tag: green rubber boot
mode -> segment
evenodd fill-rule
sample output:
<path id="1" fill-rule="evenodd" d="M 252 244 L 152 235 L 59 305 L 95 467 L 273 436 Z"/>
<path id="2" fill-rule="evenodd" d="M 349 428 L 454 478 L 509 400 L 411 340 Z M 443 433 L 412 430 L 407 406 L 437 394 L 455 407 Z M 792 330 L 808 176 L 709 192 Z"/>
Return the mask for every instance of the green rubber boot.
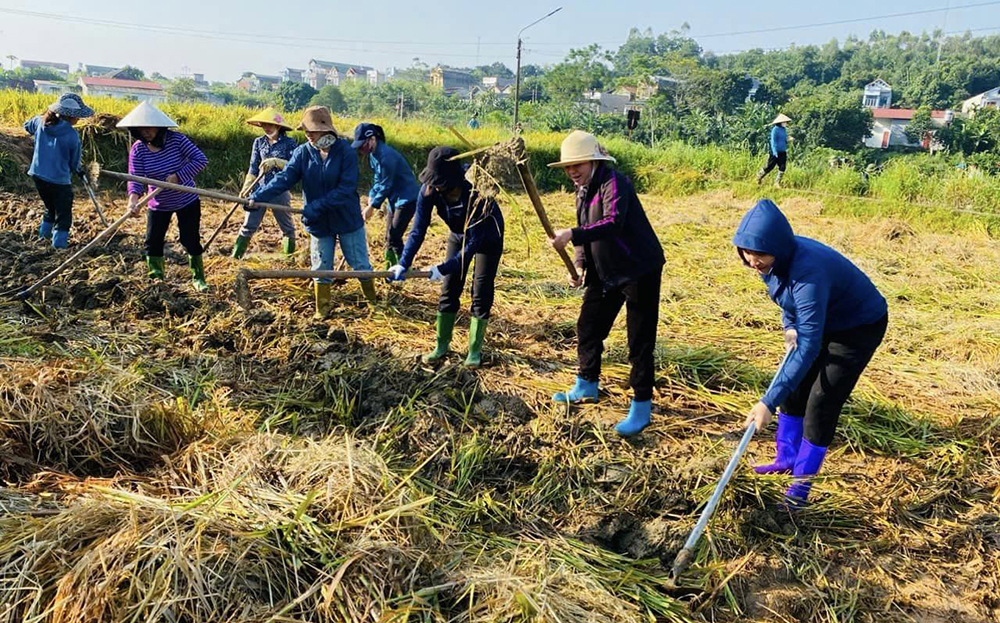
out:
<path id="1" fill-rule="evenodd" d="M 386 263 L 386 270 L 399 263 L 399 257 L 393 249 L 387 248 L 384 255 Z"/>
<path id="2" fill-rule="evenodd" d="M 486 331 L 488 320 L 474 317 L 470 320 L 469 344 L 469 348 L 467 357 L 464 363 L 465 366 L 472 369 L 478 369 L 482 363 L 482 347 Z"/>
<path id="3" fill-rule="evenodd" d="M 438 312 L 436 321 L 437 341 L 435 350 L 422 356 L 423 363 L 436 363 L 445 357 L 449 351 L 450 344 L 452 337 L 456 317 L 456 313 L 452 312 Z"/>
<path id="4" fill-rule="evenodd" d="M 236 239 L 231 256 L 236 259 L 242 259 L 245 255 L 247 251 L 250 240 L 250 238 L 242 236 L 238 236 Z"/>
<path id="5" fill-rule="evenodd" d="M 282 252 L 287 256 L 293 255 L 296 249 L 295 238 L 293 237 L 284 237 L 282 240 Z"/>
<path id="6" fill-rule="evenodd" d="M 148 277 L 151 279 L 159 279 L 161 280 L 165 278 L 165 264 L 164 257 L 148 256 L 146 258 L 146 262 L 148 270 Z"/>
<path id="7" fill-rule="evenodd" d="M 205 280 L 204 268 L 202 255 L 193 255 L 189 257 L 189 264 L 192 276 L 192 284 L 195 289 L 200 292 L 208 291 L 209 287 Z"/>

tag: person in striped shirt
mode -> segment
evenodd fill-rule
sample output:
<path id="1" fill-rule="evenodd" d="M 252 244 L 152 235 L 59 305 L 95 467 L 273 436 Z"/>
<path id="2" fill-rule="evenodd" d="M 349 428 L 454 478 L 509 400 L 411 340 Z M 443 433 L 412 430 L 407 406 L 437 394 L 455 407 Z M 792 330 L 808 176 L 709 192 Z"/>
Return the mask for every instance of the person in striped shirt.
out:
<path id="1" fill-rule="evenodd" d="M 176 123 L 148 102 L 142 102 L 118 123 L 118 127 L 127 128 L 135 140 L 130 150 L 128 168 L 130 174 L 193 187 L 195 176 L 205 168 L 208 161 L 204 154 L 183 134 L 167 129 L 177 127 Z M 172 218 L 176 213 L 180 242 L 188 253 L 193 286 L 200 292 L 209 289 L 205 279 L 200 232 L 201 205 L 198 194 L 164 189 L 157 197 L 149 201 L 144 249 L 150 278 L 164 279 L 164 241 Z M 139 183 L 128 182 L 128 208 L 135 213 L 140 197 L 146 189 Z"/>

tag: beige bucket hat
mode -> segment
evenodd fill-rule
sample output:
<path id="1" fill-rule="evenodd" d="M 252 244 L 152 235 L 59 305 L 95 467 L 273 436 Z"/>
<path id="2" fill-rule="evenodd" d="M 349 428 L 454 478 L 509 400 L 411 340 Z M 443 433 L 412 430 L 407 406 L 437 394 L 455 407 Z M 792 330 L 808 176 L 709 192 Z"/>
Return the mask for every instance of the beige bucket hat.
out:
<path id="1" fill-rule="evenodd" d="M 562 168 L 571 165 L 589 161 L 605 161 L 616 162 L 616 159 L 609 155 L 607 151 L 601 146 L 594 135 L 584 131 L 576 130 L 569 134 L 562 142 L 559 161 L 548 165 L 553 168 Z"/>
<path id="2" fill-rule="evenodd" d="M 332 117 L 329 109 L 323 106 L 313 106 L 306 109 L 303 114 L 301 121 L 297 129 L 309 131 L 327 131 L 337 133 L 332 122 Z"/>

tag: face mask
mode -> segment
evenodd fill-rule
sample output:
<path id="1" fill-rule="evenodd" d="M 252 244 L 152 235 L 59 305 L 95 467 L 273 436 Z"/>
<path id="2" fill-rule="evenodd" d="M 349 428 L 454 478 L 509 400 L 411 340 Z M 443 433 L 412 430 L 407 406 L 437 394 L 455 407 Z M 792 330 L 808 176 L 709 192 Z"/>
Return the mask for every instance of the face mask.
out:
<path id="1" fill-rule="evenodd" d="M 320 150 L 328 150 L 337 140 L 335 136 L 331 134 L 326 134 L 321 137 L 314 142 L 314 147 Z"/>

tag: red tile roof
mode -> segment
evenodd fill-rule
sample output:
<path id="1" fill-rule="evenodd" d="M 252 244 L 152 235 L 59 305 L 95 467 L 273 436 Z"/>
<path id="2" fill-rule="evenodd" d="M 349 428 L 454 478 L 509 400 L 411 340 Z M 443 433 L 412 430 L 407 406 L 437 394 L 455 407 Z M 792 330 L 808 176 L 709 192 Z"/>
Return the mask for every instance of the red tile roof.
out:
<path id="1" fill-rule="evenodd" d="M 164 87 L 157 83 L 149 81 L 141 81 L 93 77 L 84 77 L 79 79 L 87 86 L 140 89 L 162 91 Z"/>
<path id="2" fill-rule="evenodd" d="M 912 119 L 916 111 L 915 109 L 872 108 L 873 119 L 888 119 L 905 120 Z M 932 110 L 931 113 L 932 118 L 944 118 L 947 111 L 936 110 Z"/>

